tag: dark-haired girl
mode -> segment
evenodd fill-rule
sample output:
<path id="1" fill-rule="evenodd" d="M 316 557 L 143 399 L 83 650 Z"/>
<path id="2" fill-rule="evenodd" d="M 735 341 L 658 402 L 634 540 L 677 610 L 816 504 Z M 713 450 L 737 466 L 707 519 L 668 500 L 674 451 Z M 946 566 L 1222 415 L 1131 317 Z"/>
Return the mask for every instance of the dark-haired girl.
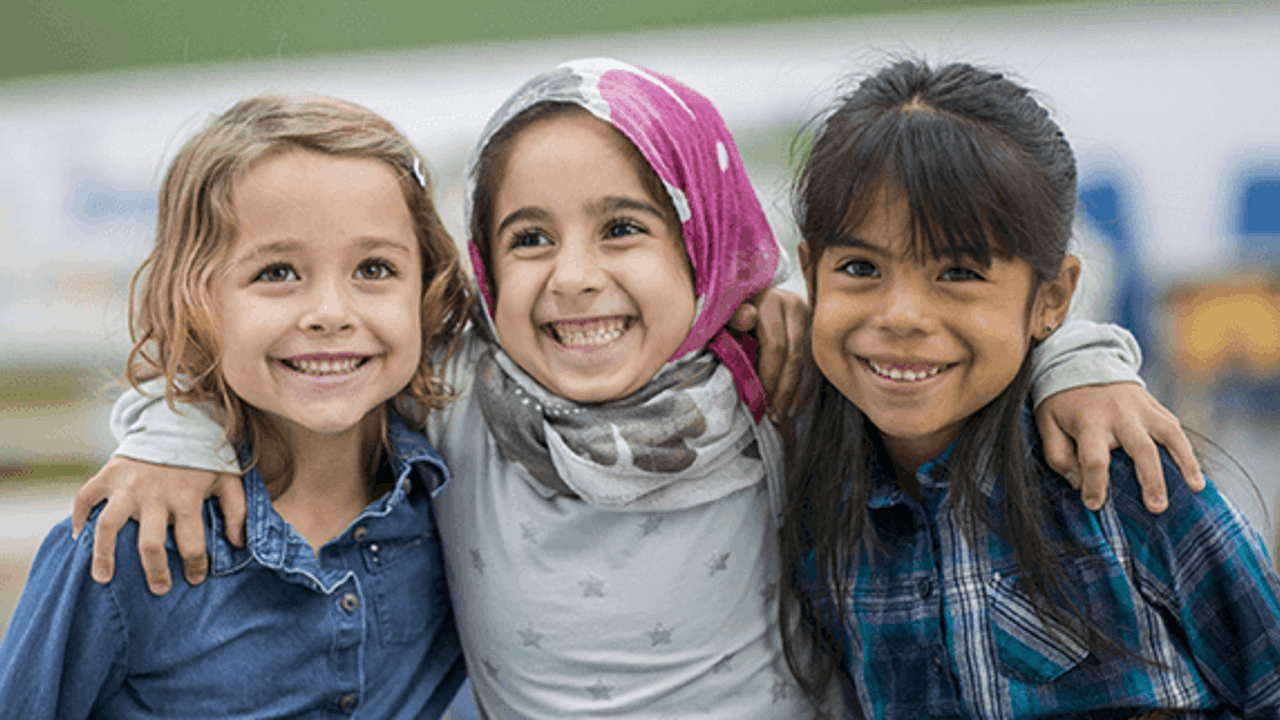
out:
<path id="1" fill-rule="evenodd" d="M 1133 717 L 1156 711 L 1181 717 L 1277 717 L 1280 704 L 1280 584 L 1258 535 L 1212 484 L 1197 495 L 1176 479 L 1178 468 L 1164 455 L 1171 509 L 1159 516 L 1144 510 L 1132 460 L 1120 450 L 1112 454 L 1110 500 L 1096 513 L 1084 508 L 1047 464 L 1029 416 L 1030 352 L 1063 324 L 1081 267 L 1067 252 L 1077 194 L 1074 157 L 1061 131 L 1026 89 L 995 73 L 959 63 L 935 69 L 919 61 L 900 61 L 876 73 L 843 98 L 821 126 L 799 181 L 796 203 L 812 307 L 812 412 L 800 421 L 782 537 L 790 579 L 780 607 L 800 623 L 784 622 L 787 660 L 810 692 L 817 696 L 834 677 L 850 681 L 864 715 L 880 718 Z"/>

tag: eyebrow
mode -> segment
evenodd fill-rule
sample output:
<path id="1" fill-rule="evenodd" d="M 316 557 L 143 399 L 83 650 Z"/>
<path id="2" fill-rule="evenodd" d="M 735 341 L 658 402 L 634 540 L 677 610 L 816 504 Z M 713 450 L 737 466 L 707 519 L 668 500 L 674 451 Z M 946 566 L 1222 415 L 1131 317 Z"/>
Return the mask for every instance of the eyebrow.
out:
<path id="1" fill-rule="evenodd" d="M 852 249 L 862 249 L 885 257 L 889 254 L 885 248 L 881 246 L 860 238 L 840 235 L 830 240 L 827 244 L 828 247 L 838 247 Z"/>
<path id="2" fill-rule="evenodd" d="M 668 219 L 665 213 L 651 203 L 626 197 L 608 196 L 586 206 L 587 213 L 593 215 L 603 215 L 622 210 L 631 210 L 647 213 L 664 220 Z M 527 206 L 516 210 L 504 217 L 497 227 L 494 234 L 498 235 L 507 227 L 512 224 L 523 220 L 546 220 L 550 218 L 550 214 L 544 209 L 534 206 Z"/>
<path id="3" fill-rule="evenodd" d="M 304 249 L 304 244 L 297 240 L 286 239 L 269 242 L 259 246 L 235 259 L 235 264 L 253 263 L 263 257 L 283 255 Z M 360 250 L 366 252 L 374 250 L 393 250 L 405 255 L 411 255 L 412 251 L 402 243 L 379 237 L 370 236 L 359 239 L 357 245 Z"/>
<path id="4" fill-rule="evenodd" d="M 500 234 L 505 228 L 514 223 L 524 220 L 545 220 L 550 216 L 547 212 L 540 208 L 532 206 L 527 206 L 516 210 L 506 216 L 498 225 L 494 233 L 495 236 Z"/>
<path id="5" fill-rule="evenodd" d="M 598 215 L 623 210 L 633 210 L 648 213 L 664 219 L 666 215 L 653 204 L 632 198 L 609 196 L 587 207 L 588 211 Z"/>

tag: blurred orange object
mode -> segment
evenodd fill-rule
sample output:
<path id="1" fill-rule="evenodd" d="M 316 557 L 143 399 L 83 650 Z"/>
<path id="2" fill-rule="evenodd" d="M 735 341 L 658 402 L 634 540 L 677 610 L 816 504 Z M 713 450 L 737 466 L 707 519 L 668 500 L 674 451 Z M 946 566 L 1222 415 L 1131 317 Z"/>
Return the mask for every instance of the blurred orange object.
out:
<path id="1" fill-rule="evenodd" d="M 1227 371 L 1242 372 L 1262 378 L 1280 377 L 1280 281 L 1273 276 L 1253 275 L 1239 275 L 1207 281 L 1184 283 L 1171 290 L 1165 300 L 1171 315 L 1171 337 L 1170 360 L 1179 380 L 1210 383 Z"/>

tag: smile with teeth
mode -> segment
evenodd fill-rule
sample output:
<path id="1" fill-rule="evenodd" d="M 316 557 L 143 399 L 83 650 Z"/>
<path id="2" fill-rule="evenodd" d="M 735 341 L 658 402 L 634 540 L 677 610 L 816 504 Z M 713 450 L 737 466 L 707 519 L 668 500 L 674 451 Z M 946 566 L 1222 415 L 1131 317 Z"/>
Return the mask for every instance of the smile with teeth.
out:
<path id="1" fill-rule="evenodd" d="M 563 321 L 546 324 L 547 330 L 559 343 L 567 347 L 591 347 L 604 345 L 619 339 L 631 326 L 631 318 L 624 316 L 614 316 L 606 318 L 598 318 L 582 321 Z"/>
<path id="2" fill-rule="evenodd" d="M 339 375 L 351 373 L 370 359 L 369 357 L 335 357 L 326 359 L 300 358 L 284 359 L 280 361 L 293 370 L 311 376 L 318 376 Z"/>
<path id="3" fill-rule="evenodd" d="M 882 377 L 894 380 L 911 382 L 924 380 L 935 376 L 940 372 L 952 366 L 954 364 L 922 364 L 900 365 L 885 365 L 864 357 L 863 362 L 876 374 Z"/>

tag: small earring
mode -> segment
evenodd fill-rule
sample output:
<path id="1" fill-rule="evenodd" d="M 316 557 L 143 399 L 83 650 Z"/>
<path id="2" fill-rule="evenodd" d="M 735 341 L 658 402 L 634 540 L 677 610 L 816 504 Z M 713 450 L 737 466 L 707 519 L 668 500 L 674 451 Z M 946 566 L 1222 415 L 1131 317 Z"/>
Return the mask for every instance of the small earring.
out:
<path id="1" fill-rule="evenodd" d="M 1051 334 L 1054 330 L 1054 326 L 1050 324 L 1045 326 L 1044 331 L 1045 335 L 1047 335 Z"/>

